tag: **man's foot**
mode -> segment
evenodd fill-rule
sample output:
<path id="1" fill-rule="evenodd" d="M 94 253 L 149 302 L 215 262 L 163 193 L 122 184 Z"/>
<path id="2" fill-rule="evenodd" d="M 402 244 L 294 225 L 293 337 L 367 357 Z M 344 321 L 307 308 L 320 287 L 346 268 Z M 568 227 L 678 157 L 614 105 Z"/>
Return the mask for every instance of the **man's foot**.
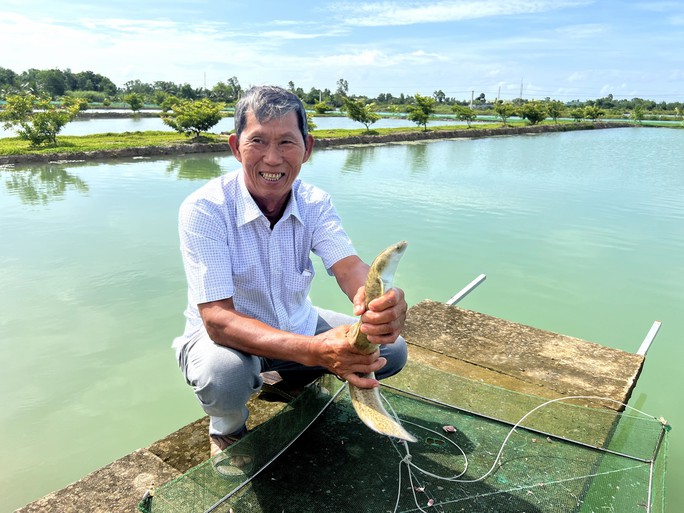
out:
<path id="1" fill-rule="evenodd" d="M 260 393 L 258 399 L 269 402 L 280 402 L 289 403 L 304 392 L 305 388 L 310 384 L 308 381 L 300 382 L 295 384 L 290 380 L 286 380 L 276 371 L 269 371 L 261 373 L 263 385 Z"/>
<path id="2" fill-rule="evenodd" d="M 253 455 L 249 447 L 241 445 L 242 451 L 236 449 L 229 454 L 223 452 L 247 434 L 248 430 L 244 426 L 240 431 L 234 434 L 226 435 L 210 435 L 210 455 L 212 459 L 212 464 L 215 470 L 220 474 L 227 477 L 234 477 L 251 471 L 253 460 Z"/>

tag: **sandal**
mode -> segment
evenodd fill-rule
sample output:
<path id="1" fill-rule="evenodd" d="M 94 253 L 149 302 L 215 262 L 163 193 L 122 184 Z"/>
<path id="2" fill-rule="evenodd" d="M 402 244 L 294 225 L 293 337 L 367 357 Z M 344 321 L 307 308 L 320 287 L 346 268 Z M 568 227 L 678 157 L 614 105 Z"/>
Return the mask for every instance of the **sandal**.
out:
<path id="1" fill-rule="evenodd" d="M 212 465 L 217 473 L 226 477 L 233 477 L 249 473 L 252 469 L 254 457 L 251 451 L 246 445 L 243 451 L 235 450 L 228 453 L 225 452 L 228 448 L 237 442 L 247 434 L 248 430 L 244 426 L 240 431 L 235 434 L 227 435 L 210 435 L 210 456 L 212 459 Z"/>

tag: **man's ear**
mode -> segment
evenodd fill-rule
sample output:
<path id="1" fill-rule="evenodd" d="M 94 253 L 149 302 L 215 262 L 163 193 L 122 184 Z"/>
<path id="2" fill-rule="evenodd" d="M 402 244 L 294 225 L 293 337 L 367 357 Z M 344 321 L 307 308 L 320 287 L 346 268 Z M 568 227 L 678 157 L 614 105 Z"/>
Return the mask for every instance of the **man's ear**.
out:
<path id="1" fill-rule="evenodd" d="M 239 148 L 239 140 L 236 134 L 234 133 L 229 136 L 229 138 L 228 142 L 233 154 L 238 161 L 239 162 L 241 162 L 241 154 Z"/>
<path id="2" fill-rule="evenodd" d="M 306 162 L 309 158 L 310 157 L 313 150 L 314 144 L 314 137 L 309 134 L 308 134 L 305 141 L 305 153 L 304 157 L 303 162 Z"/>

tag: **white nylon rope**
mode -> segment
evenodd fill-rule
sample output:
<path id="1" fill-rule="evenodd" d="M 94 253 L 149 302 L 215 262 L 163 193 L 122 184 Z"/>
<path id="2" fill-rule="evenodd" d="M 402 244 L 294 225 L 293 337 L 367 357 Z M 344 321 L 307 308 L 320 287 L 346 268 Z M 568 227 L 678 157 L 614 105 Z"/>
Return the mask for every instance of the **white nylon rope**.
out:
<path id="1" fill-rule="evenodd" d="M 401 457 L 399 464 L 399 475 L 397 495 L 394 512 L 398 511 L 401 492 L 401 483 L 402 465 L 406 464 L 416 507 L 420 511 L 426 513 L 420 506 L 413 481 L 414 475 L 412 468 L 427 476 L 444 481 L 464 483 L 475 483 L 485 479 L 494 472 L 508 441 L 518 427 L 531 415 L 538 410 L 557 402 L 573 400 L 588 400 L 610 402 L 631 410 L 643 416 L 654 420 L 666 426 L 666 422 L 663 418 L 659 419 L 638 409 L 616 400 L 608 398 L 595 396 L 568 396 L 549 400 L 537 406 L 529 411 L 516 422 L 505 437 L 492 465 L 484 474 L 475 479 L 459 479 L 466 473 L 468 465 L 468 458 L 461 447 L 443 434 L 420 425 L 406 420 L 401 421 L 389 402 L 383 397 L 396 421 L 412 425 L 429 432 L 436 434 L 456 447 L 464 458 L 464 468 L 459 474 L 450 477 L 440 476 L 432 473 L 421 468 L 412 461 L 408 442 L 401 441 L 392 445 Z M 646 508 L 647 513 L 651 511 L 652 475 L 648 487 L 648 500 Z M 636 464 L 634 467 L 584 476 L 582 477 L 590 477 L 639 468 Z M 571 478 L 547 484 L 553 484 L 571 481 L 580 478 Z M 397 445 L 404 445 L 405 455 L 401 455 Z M 650 475 L 653 470 L 653 461 L 639 460 L 645 463 L 649 463 L 651 468 Z M 441 504 L 430 503 L 431 508 Z M 626 457 L 630 455 L 615 453 Z M 600 450 L 606 449 L 594 448 Z M 456 501 L 447 501 L 447 503 Z"/>

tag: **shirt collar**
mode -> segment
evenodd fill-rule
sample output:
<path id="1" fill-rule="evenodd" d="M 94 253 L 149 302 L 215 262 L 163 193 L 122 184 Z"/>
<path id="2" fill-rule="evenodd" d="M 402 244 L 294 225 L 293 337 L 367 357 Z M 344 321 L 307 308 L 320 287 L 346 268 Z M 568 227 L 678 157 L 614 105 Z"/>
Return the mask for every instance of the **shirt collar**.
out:
<path id="1" fill-rule="evenodd" d="M 244 172 L 241 168 L 238 172 L 238 184 L 240 200 L 242 208 L 237 208 L 237 224 L 240 226 L 251 222 L 260 217 L 265 217 L 252 197 L 248 190 L 244 180 Z M 296 192 L 299 184 L 299 178 L 293 183 L 290 199 L 283 214 L 282 219 L 286 219 L 291 215 L 301 222 L 302 218 L 299 209 Z"/>

